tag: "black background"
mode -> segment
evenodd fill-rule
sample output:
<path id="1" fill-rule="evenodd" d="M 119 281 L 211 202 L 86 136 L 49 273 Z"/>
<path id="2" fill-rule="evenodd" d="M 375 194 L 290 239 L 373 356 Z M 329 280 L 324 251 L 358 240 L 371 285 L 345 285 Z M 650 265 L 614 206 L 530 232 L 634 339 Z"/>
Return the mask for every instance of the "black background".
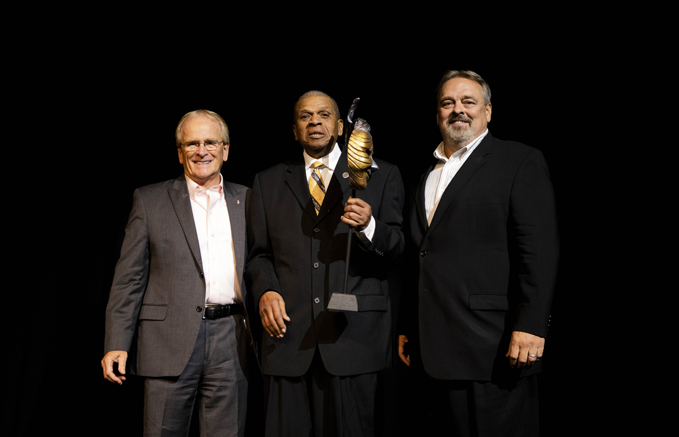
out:
<path id="1" fill-rule="evenodd" d="M 184 113 L 201 107 L 220 113 L 229 125 L 231 138 L 230 156 L 221 171 L 227 180 L 251 186 L 254 173 L 302 152 L 292 135 L 292 108 L 299 95 L 313 88 L 335 97 L 344 117 L 353 98 L 362 98 L 355 115 L 371 124 L 376 156 L 399 166 L 407 189 L 416 183 L 441 139 L 435 121 L 435 86 L 447 69 L 471 69 L 482 75 L 491 85 L 493 109 L 490 131 L 498 138 L 519 141 L 542 150 L 549 164 L 558 202 L 562 248 L 560 275 L 541 381 L 544 436 L 591 427 L 603 388 L 591 383 L 589 362 L 582 350 L 590 348 L 599 290 L 596 280 L 586 279 L 593 254 L 588 209 L 593 183 L 588 177 L 591 161 L 583 157 L 582 148 L 591 146 L 575 125 L 583 95 L 596 86 L 575 71 L 584 67 L 598 68 L 601 54 L 581 51 L 580 43 L 547 25 L 478 41 L 474 32 L 432 28 L 425 33 L 391 31 L 343 40 L 342 32 L 322 37 L 319 32 L 289 32 L 283 41 L 276 32 L 255 31 L 216 38 L 204 48 L 205 36 L 170 45 L 160 37 L 129 38 L 121 33 L 87 42 L 87 33 L 46 42 L 34 60 L 46 60 L 39 69 L 28 69 L 7 85 L 20 91 L 21 120 L 29 125 L 22 134 L 40 143 L 30 151 L 41 166 L 13 174 L 14 189 L 8 183 L 8 197 L 27 203 L 36 223 L 9 236 L 18 239 L 21 255 L 15 258 L 22 281 L 22 298 L 8 306 L 16 309 L 13 335 L 9 336 L 10 367 L 3 381 L 3 426 L 16 427 L 15 435 L 41 435 L 47 431 L 70 430 L 75 435 L 141 435 L 142 382 L 132 377 L 122 388 L 104 381 L 99 363 L 103 354 L 104 311 L 135 187 L 180 176 L 182 172 L 174 143 L 175 125 Z M 389 435 L 398 435 L 398 424 L 407 422 L 409 392 L 398 385 L 408 378 L 404 366 L 397 362 L 385 377 L 389 402 L 383 424 Z"/>

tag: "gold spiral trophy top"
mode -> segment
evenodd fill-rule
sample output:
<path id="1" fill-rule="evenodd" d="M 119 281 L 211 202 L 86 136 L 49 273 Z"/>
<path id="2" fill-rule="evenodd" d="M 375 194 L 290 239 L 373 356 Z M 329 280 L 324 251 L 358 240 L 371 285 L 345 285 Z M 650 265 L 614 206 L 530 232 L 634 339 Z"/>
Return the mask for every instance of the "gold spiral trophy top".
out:
<path id="1" fill-rule="evenodd" d="M 349 180 L 352 187 L 357 190 L 365 190 L 372 171 L 378 169 L 372 158 L 373 150 L 373 143 L 369 124 L 364 120 L 358 117 L 348 142 L 347 152 L 349 175 Z"/>
<path id="2" fill-rule="evenodd" d="M 347 146 L 348 169 L 350 185 L 353 189 L 352 196 L 356 198 L 356 190 L 365 190 L 372 171 L 377 171 L 378 167 L 372 158 L 373 150 L 373 144 L 368 123 L 358 118 L 347 141 L 346 136 L 350 131 L 345 131 L 345 139 Z M 327 309 L 331 311 L 348 311 L 355 312 L 359 310 L 357 297 L 347 291 L 351 246 L 351 238 L 353 231 L 349 228 L 347 236 L 347 246 L 345 263 L 344 284 L 343 291 L 332 293 Z M 352 126 L 352 117 L 357 104 L 360 99 L 355 98 L 347 117 L 348 125 Z"/>

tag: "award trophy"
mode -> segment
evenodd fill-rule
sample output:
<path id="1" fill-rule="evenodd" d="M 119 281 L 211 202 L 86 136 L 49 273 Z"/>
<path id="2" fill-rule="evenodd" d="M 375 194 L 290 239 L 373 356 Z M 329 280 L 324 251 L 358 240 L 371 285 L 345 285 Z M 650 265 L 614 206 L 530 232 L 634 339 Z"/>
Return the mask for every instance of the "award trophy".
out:
<path id="1" fill-rule="evenodd" d="M 365 190 L 372 171 L 376 171 L 378 167 L 372 158 L 373 150 L 373 145 L 370 127 L 366 121 L 360 118 L 356 120 L 355 127 L 352 119 L 359 100 L 358 96 L 353 102 L 347 116 L 348 125 L 345 134 L 345 141 L 347 152 L 349 180 L 352 188 L 352 197 L 356 199 L 356 190 Z M 347 286 L 351 247 L 351 241 L 353 230 L 349 227 L 347 241 L 343 293 L 333 293 L 328 304 L 328 309 L 332 311 L 358 311 L 358 304 L 356 296 L 347 292 Z"/>

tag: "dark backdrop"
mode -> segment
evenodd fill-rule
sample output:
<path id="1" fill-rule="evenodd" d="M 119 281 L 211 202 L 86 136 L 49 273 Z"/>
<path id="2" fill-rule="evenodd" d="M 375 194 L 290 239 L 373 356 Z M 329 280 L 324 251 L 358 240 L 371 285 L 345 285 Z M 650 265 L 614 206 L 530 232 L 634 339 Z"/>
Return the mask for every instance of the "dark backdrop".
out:
<path id="1" fill-rule="evenodd" d="M 254 173 L 302 152 L 292 135 L 292 107 L 298 96 L 311 88 L 324 91 L 336 98 L 344 117 L 353 97 L 362 97 L 356 115 L 366 119 L 372 127 L 376 156 L 399 165 L 407 188 L 415 184 L 440 140 L 435 120 L 434 89 L 446 69 L 473 69 L 489 81 L 493 94 L 493 116 L 489 128 L 495 137 L 523 142 L 542 150 L 550 166 L 559 208 L 562 243 L 562 264 L 542 379 L 544 435 L 578 429 L 592 415 L 585 406 L 594 400 L 586 366 L 572 359 L 591 327 L 593 284 L 582 280 L 582 265 L 589 242 L 584 239 L 585 158 L 573 152 L 583 145 L 575 135 L 573 98 L 581 89 L 568 67 L 588 62 L 566 43 L 546 52 L 527 40 L 515 45 L 496 42 L 493 50 L 470 56 L 470 50 L 457 50 L 453 39 L 445 50 L 395 43 L 387 37 L 375 40 L 368 53 L 352 55 L 306 46 L 293 50 L 256 47 L 247 54 L 233 55 L 231 42 L 211 57 L 178 48 L 159 53 L 153 44 L 112 44 L 59 57 L 52 70 L 30 78 L 31 87 L 40 91 L 26 118 L 37 125 L 50 121 L 33 156 L 43 164 L 28 180 L 41 189 L 18 196 L 28 200 L 39 221 L 20 240 L 26 255 L 19 259 L 24 287 L 18 302 L 11 301 L 17 329 L 9 336 L 10 368 L 3 380 L 3 426 L 17 426 L 19 435 L 39 435 L 56 430 L 72 431 L 74 435 L 141 435 L 142 383 L 132 377 L 122 388 L 104 381 L 99 362 L 103 353 L 104 310 L 135 187 L 177 177 L 182 173 L 174 143 L 174 128 L 182 114 L 201 107 L 219 112 L 231 127 L 231 153 L 221 172 L 228 180 L 252 186 Z M 406 389 L 409 375 L 398 361 L 384 376 L 384 427 L 387 435 L 397 435 L 406 428 L 408 402 L 417 402 Z M 572 400 L 587 385 L 588 397 Z"/>

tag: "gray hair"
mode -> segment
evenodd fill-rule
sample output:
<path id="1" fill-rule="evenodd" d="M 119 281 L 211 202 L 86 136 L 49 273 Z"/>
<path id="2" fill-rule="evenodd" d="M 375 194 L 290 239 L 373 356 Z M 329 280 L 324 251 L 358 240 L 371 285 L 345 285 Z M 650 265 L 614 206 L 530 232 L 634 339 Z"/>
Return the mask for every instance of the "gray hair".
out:
<path id="1" fill-rule="evenodd" d="M 229 131 L 228 126 L 222 117 L 215 112 L 203 109 L 192 111 L 184 115 L 180 120 L 175 131 L 176 145 L 177 149 L 181 147 L 181 141 L 182 129 L 185 122 L 190 119 L 199 116 L 204 116 L 216 122 L 220 125 L 222 141 L 226 144 L 230 144 Z"/>
<path id="2" fill-rule="evenodd" d="M 300 101 L 308 97 L 316 96 L 319 97 L 326 97 L 331 100 L 333 105 L 333 109 L 338 119 L 341 119 L 341 115 L 338 106 L 336 102 L 332 97 L 325 93 L 321 91 L 315 90 L 310 90 L 305 93 L 299 97 L 294 106 L 293 111 L 293 124 L 296 120 L 297 114 L 297 107 Z"/>
<path id="3" fill-rule="evenodd" d="M 471 80 L 478 83 L 482 87 L 484 99 L 484 105 L 488 105 L 491 101 L 491 91 L 487 82 L 478 74 L 470 70 L 450 70 L 445 73 L 439 83 L 436 92 L 437 105 L 441 94 L 443 85 L 448 81 L 454 78 L 459 77 Z"/>

